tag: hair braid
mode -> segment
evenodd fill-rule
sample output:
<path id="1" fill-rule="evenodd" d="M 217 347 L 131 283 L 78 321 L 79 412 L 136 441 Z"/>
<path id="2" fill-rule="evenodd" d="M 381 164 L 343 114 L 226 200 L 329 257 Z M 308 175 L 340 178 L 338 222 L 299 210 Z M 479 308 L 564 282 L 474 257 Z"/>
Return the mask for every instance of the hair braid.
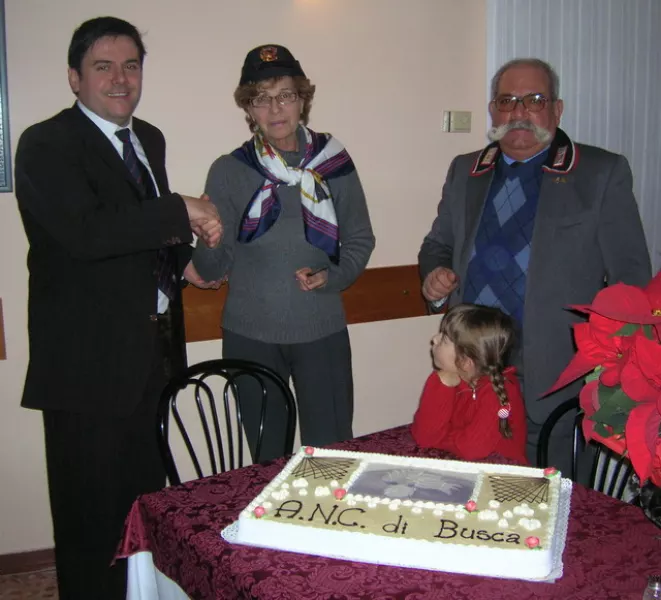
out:
<path id="1" fill-rule="evenodd" d="M 505 387 L 505 382 L 503 374 L 503 369 L 502 365 L 490 365 L 487 370 L 493 389 L 499 399 L 501 407 L 508 407 L 509 403 Z M 509 423 L 508 418 L 499 418 L 499 430 L 502 436 L 507 439 L 512 438 L 512 432 Z"/>

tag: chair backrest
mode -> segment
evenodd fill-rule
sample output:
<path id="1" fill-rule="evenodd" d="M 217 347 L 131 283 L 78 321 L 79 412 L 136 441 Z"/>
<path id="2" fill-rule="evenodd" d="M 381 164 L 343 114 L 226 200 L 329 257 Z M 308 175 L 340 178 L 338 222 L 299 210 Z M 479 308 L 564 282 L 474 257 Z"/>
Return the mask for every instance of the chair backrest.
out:
<path id="1" fill-rule="evenodd" d="M 289 387 L 277 373 L 263 365 L 250 361 L 234 359 L 218 359 L 199 363 L 191 366 L 170 381 L 161 394 L 157 416 L 157 431 L 159 447 L 169 482 L 172 486 L 181 483 L 171 445 L 170 426 L 171 419 L 176 424 L 198 478 L 244 466 L 244 450 L 245 434 L 242 417 L 239 380 L 253 380 L 261 389 L 261 399 L 259 429 L 252 462 L 258 462 L 262 445 L 267 406 L 269 402 L 280 402 L 286 412 L 286 428 L 283 438 L 283 455 L 292 453 L 296 426 L 296 407 L 293 395 Z M 191 423 L 190 409 L 185 419 L 181 409 L 193 402 L 195 407 L 193 422 L 199 423 L 203 440 L 193 441 L 186 425 Z M 204 474 L 198 452 L 207 458 L 210 472 Z M 268 388 L 278 390 L 278 394 L 268 393 Z"/>
<path id="2" fill-rule="evenodd" d="M 618 455 L 611 450 L 600 444 L 591 444 L 594 450 L 590 472 L 589 487 L 615 498 L 622 499 L 633 474 L 633 468 L 629 459 L 625 456 Z M 560 405 L 551 413 L 542 426 L 538 439 L 537 454 L 537 467 L 542 468 L 549 466 L 548 457 L 550 438 L 554 428 L 560 419 L 569 413 L 574 415 L 571 452 L 572 462 L 570 478 L 577 482 L 579 459 L 586 450 L 586 445 L 581 426 L 584 414 L 579 408 L 578 398 L 573 398 Z"/>

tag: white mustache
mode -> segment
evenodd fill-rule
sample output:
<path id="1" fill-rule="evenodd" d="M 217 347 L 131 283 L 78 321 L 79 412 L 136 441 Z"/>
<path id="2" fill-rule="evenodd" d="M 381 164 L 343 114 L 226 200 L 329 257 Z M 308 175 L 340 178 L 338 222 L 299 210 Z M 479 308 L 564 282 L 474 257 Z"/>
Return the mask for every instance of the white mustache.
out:
<path id="1" fill-rule="evenodd" d="M 536 138 L 541 143 L 547 143 L 551 141 L 552 135 L 549 130 L 529 121 L 521 120 L 517 120 L 502 125 L 498 127 L 492 127 L 487 133 L 488 139 L 492 142 L 500 141 L 508 132 L 514 129 L 522 129 L 532 131 Z"/>

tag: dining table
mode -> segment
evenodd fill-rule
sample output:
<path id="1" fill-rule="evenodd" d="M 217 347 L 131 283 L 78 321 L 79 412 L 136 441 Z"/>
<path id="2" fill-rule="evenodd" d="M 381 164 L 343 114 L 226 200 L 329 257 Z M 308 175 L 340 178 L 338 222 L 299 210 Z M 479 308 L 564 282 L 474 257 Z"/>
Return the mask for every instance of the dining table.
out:
<path id="1" fill-rule="evenodd" d="M 487 577 L 357 562 L 248 546 L 226 541 L 220 532 L 238 519 L 239 514 L 280 471 L 289 458 L 285 457 L 263 464 L 257 464 L 177 485 L 137 498 L 127 518 L 124 535 L 116 559 L 129 559 L 128 600 L 237 599 L 277 600 L 410 600 L 588 599 L 641 600 L 649 576 L 661 573 L 661 530 L 646 518 L 641 509 L 578 484 L 573 483 L 562 576 L 552 583 Z M 440 450 L 419 447 L 414 442 L 408 424 L 335 444 L 328 447 L 352 451 L 447 459 L 453 457 Z M 496 457 L 488 457 L 488 462 L 508 462 Z"/>

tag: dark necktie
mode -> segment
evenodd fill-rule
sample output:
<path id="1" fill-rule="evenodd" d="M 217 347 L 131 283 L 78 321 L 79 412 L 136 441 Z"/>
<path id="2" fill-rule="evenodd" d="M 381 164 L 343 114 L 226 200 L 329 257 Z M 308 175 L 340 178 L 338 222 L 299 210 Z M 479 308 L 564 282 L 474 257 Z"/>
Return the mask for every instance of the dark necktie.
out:
<path id="1" fill-rule="evenodd" d="M 123 159 L 131 174 L 137 183 L 145 198 L 156 198 L 157 194 L 155 186 L 150 174 L 146 167 L 138 157 L 130 138 L 130 130 L 127 128 L 116 131 L 116 136 L 122 141 L 123 147 Z M 169 249 L 163 248 L 158 250 L 158 267 L 157 271 L 158 279 L 158 288 L 163 293 L 171 300 L 175 299 L 176 291 L 176 277 L 174 265 Z"/>

